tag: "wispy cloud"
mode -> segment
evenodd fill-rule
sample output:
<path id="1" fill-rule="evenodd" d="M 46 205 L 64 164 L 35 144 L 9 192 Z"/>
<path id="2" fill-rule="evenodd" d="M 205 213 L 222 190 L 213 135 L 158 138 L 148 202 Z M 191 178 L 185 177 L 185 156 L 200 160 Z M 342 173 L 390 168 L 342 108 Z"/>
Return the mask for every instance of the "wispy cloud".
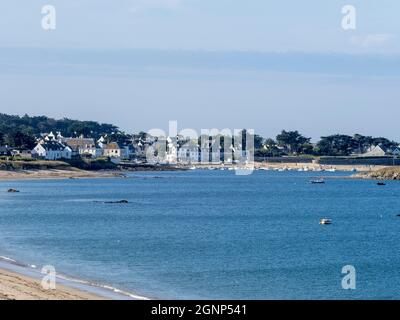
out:
<path id="1" fill-rule="evenodd" d="M 392 34 L 380 33 L 382 34 L 369 34 L 361 36 L 354 36 L 349 40 L 355 45 L 360 46 L 365 48 L 369 48 L 382 47 L 388 45 L 394 37 L 394 35 Z"/>
<path id="2" fill-rule="evenodd" d="M 179 7 L 182 4 L 183 0 L 131 0 L 131 4 L 130 11 L 135 13 L 138 12 L 154 9 L 175 9 Z"/>
<path id="3" fill-rule="evenodd" d="M 387 56 L 380 54 L 317 54 L 301 53 L 235 52 L 187 51 L 130 49 L 124 50 L 83 50 L 19 48 L 1 48 L 0 65 L 0 74 L 42 74 L 101 76 L 135 75 L 142 74 L 147 76 L 166 72 L 167 76 L 182 75 L 190 77 L 194 75 L 214 73 L 226 74 L 239 73 L 259 74 L 282 73 L 310 74 L 315 75 L 319 74 L 345 76 L 400 76 L 400 55 Z"/>

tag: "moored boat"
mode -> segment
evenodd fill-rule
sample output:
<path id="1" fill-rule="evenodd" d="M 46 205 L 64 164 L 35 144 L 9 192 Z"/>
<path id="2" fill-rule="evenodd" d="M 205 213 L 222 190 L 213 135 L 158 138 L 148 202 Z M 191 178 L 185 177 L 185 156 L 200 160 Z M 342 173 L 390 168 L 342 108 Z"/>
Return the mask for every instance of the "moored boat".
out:
<path id="1" fill-rule="evenodd" d="M 327 225 L 332 224 L 332 220 L 327 218 L 324 218 L 320 220 L 320 224 L 323 225 Z"/>
<path id="2" fill-rule="evenodd" d="M 313 184 L 323 184 L 326 182 L 322 179 L 313 179 L 315 180 L 311 180 L 310 183 Z"/>

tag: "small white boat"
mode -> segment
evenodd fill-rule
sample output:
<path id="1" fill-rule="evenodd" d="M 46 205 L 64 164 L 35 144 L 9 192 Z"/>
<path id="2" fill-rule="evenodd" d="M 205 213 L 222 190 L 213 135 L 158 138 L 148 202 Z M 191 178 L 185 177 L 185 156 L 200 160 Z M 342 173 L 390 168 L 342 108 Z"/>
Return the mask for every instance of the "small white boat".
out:
<path id="1" fill-rule="evenodd" d="M 196 170 L 196 168 L 197 167 L 193 166 L 188 169 L 190 170 Z"/>
<path id="2" fill-rule="evenodd" d="M 332 220 L 327 218 L 324 218 L 320 220 L 320 224 L 323 225 L 327 225 L 332 224 Z"/>

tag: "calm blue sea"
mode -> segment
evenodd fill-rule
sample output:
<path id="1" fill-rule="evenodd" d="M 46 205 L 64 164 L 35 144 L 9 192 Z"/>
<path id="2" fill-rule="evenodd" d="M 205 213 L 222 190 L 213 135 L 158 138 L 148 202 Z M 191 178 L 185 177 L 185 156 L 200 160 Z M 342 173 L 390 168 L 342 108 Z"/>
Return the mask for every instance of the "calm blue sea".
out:
<path id="1" fill-rule="evenodd" d="M 346 173 L 320 173 L 324 176 L 331 175 L 324 185 L 313 185 L 308 182 L 319 173 L 258 171 L 249 176 L 235 176 L 232 171 L 196 171 L 185 172 L 136 173 L 126 179 L 106 179 L 0 182 L 0 254 L 37 266 L 52 265 L 60 272 L 155 298 L 218 299 L 400 299 L 400 217 L 400 182 L 390 182 L 381 187 L 372 181 L 346 179 Z M 345 290 L 341 288 L 342 268 L 345 264 L 356 267 L 356 290 Z M 332 218 L 333 225 L 319 226 L 319 219 L 325 217 Z M 129 200 L 129 204 L 105 204 L 100 201 Z M 11 194 L 4 192 L 9 188 L 19 189 L 21 193 Z"/>

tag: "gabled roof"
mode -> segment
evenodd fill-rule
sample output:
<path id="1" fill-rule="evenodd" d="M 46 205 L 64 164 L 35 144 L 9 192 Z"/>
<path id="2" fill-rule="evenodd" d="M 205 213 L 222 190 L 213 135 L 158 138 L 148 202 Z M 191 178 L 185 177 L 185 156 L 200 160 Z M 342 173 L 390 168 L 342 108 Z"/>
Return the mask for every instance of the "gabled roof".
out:
<path id="1" fill-rule="evenodd" d="M 387 148 L 381 144 L 379 144 L 373 149 L 379 148 L 386 153 L 387 152 L 391 150 Z"/>
<path id="2" fill-rule="evenodd" d="M 66 146 L 56 141 L 47 141 L 41 144 L 41 146 L 47 151 L 63 151 L 66 147 Z"/>
<path id="3" fill-rule="evenodd" d="M 121 149 L 119 145 L 117 144 L 119 143 L 113 142 L 106 144 L 104 148 L 105 149 Z"/>
<path id="4" fill-rule="evenodd" d="M 67 138 L 63 140 L 65 141 L 65 143 L 74 150 L 77 150 L 81 148 L 92 148 L 95 146 L 95 142 L 94 139 L 88 138 Z"/>

